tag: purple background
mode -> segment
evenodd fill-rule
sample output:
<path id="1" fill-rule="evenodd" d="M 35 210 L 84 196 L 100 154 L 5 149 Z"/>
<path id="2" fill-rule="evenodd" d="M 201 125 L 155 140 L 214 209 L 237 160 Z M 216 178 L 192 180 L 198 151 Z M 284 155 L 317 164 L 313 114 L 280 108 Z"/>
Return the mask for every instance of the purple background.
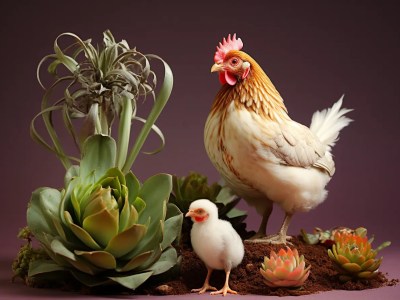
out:
<path id="1" fill-rule="evenodd" d="M 170 65 L 174 73 L 174 87 L 172 97 L 157 123 L 167 138 L 165 151 L 155 156 L 141 155 L 132 169 L 142 180 L 158 172 L 165 172 L 182 176 L 193 170 L 206 174 L 212 182 L 219 179 L 203 148 L 203 127 L 212 102 L 220 86 L 216 75 L 210 73 L 215 47 L 222 37 L 235 32 L 243 39 L 245 51 L 258 61 L 279 90 L 293 119 L 308 125 L 313 112 L 330 106 L 345 92 L 344 106 L 355 110 L 349 116 L 356 121 L 343 130 L 338 143 L 333 150 L 337 171 L 328 188 L 330 192 L 327 201 L 310 213 L 295 215 L 288 233 L 297 234 L 301 228 L 311 231 L 314 226 L 328 228 L 340 225 L 351 227 L 363 226 L 376 236 L 376 245 L 386 240 L 392 240 L 391 252 L 399 248 L 398 193 L 399 169 L 399 105 L 400 30 L 397 5 L 395 1 L 282 1 L 274 3 L 267 1 L 201 1 L 178 5 L 169 1 L 2 1 L 0 5 L 1 59 L 0 97 L 2 112 L 0 123 L 3 133 L 1 148 L 1 160 L 3 199 L 0 219 L 2 231 L 2 245 L 0 252 L 4 267 L 8 268 L 8 261 L 17 251 L 20 243 L 16 237 L 18 230 L 26 224 L 25 211 L 32 191 L 41 186 L 61 187 L 63 182 L 64 171 L 58 160 L 32 141 L 29 136 L 29 122 L 39 110 L 43 92 L 36 81 L 36 66 L 44 55 L 52 53 L 52 43 L 59 33 L 70 31 L 85 39 L 91 38 L 97 43 L 101 43 L 103 30 L 110 29 L 118 41 L 125 39 L 143 53 L 154 53 L 164 58 Z M 276 207 L 269 228 L 270 233 L 278 230 L 283 217 L 282 211 Z M 249 227 L 255 230 L 261 218 L 250 208 Z M 155 139 L 144 147 L 149 151 L 157 144 Z M 243 202 L 240 207 L 248 209 Z"/>

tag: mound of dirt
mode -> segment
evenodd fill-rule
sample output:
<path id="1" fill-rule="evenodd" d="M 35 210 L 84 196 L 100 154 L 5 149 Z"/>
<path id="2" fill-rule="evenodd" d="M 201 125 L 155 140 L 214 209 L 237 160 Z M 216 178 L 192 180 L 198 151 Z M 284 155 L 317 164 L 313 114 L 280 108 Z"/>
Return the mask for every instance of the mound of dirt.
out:
<path id="1" fill-rule="evenodd" d="M 271 250 L 278 251 L 282 246 L 266 244 L 257 244 L 245 243 L 245 255 L 241 264 L 236 268 L 232 270 L 230 280 L 230 287 L 235 290 L 240 294 L 277 295 L 277 296 L 296 295 L 303 295 L 338 289 L 343 290 L 359 290 L 377 288 L 385 286 L 398 284 L 398 280 L 388 280 L 382 272 L 372 280 L 365 280 L 351 281 L 344 283 L 339 280 L 338 272 L 334 264 L 328 256 L 326 247 L 321 245 L 309 245 L 304 243 L 301 238 L 294 237 L 291 241 L 294 247 L 298 249 L 299 253 L 305 256 L 306 265 L 311 264 L 311 274 L 301 289 L 275 288 L 268 287 L 264 282 L 259 270 L 265 256 L 269 256 Z M 174 279 L 159 278 L 157 281 L 149 282 L 134 293 L 155 295 L 159 294 L 170 295 L 188 294 L 192 289 L 201 287 L 204 281 L 207 272 L 204 265 L 189 246 L 184 246 L 179 250 L 182 257 L 180 269 L 180 274 Z M 222 287 L 225 279 L 225 275 L 223 271 L 214 271 L 210 280 L 210 284 L 218 288 Z"/>

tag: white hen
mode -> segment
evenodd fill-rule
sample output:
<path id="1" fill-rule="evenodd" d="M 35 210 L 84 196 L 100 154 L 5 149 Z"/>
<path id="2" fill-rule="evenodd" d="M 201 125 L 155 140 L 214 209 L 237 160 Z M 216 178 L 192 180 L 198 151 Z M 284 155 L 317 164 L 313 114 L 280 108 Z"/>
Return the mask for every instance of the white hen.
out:
<path id="1" fill-rule="evenodd" d="M 200 295 L 208 290 L 215 290 L 210 295 L 223 294 L 224 296 L 228 293 L 237 294 L 237 292 L 229 288 L 229 278 L 231 269 L 239 265 L 243 258 L 244 254 L 244 247 L 241 238 L 233 228 L 229 222 L 218 219 L 218 211 L 217 206 L 207 199 L 201 199 L 193 202 L 190 206 L 186 217 L 190 217 L 194 223 L 191 232 L 191 242 L 194 250 L 199 257 L 206 265 L 208 272 L 204 283 L 202 287 L 198 289 L 193 289 L 192 292 L 198 292 Z M 217 289 L 209 284 L 211 274 L 214 269 L 221 270 L 225 270 L 226 276 L 226 280 L 222 289 L 217 291 Z"/>

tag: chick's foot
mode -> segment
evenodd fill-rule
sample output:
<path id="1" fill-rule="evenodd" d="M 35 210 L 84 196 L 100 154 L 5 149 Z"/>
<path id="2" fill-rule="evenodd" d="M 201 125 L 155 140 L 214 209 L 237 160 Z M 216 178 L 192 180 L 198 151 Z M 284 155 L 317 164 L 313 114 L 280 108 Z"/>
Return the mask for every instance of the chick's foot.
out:
<path id="1" fill-rule="evenodd" d="M 233 290 L 228 286 L 224 286 L 222 289 L 215 292 L 212 292 L 209 294 L 213 295 L 217 295 L 222 294 L 224 296 L 228 295 L 226 294 L 228 293 L 233 294 L 237 294 L 237 292 Z"/>
<path id="2" fill-rule="evenodd" d="M 214 287 L 208 284 L 204 284 L 203 287 L 196 289 L 192 289 L 191 292 L 201 294 L 205 293 L 207 291 L 217 291 L 217 288 Z"/>

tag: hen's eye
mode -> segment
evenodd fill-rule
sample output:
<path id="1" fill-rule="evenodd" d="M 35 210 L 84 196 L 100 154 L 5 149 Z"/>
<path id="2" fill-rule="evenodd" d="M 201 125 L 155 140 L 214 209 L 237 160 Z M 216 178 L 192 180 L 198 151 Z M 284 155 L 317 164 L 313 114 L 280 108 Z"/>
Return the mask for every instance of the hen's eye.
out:
<path id="1" fill-rule="evenodd" d="M 232 66 L 233 65 L 237 65 L 239 61 L 237 58 L 233 58 L 231 61 Z"/>

